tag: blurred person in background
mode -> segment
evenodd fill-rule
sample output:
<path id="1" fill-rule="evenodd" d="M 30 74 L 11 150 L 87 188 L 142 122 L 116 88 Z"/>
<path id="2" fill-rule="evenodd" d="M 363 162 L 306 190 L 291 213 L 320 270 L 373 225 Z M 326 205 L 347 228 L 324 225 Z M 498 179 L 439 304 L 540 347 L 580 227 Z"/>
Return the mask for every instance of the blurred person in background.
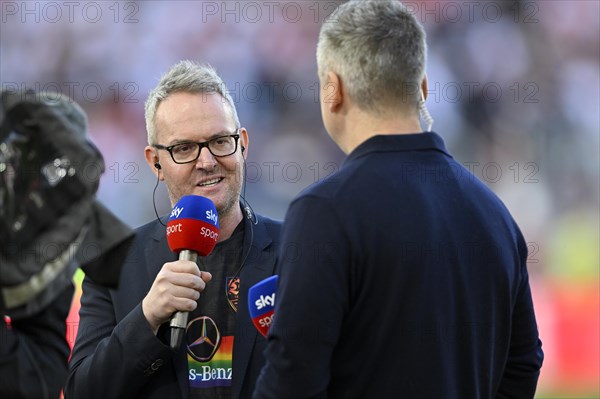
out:
<path id="1" fill-rule="evenodd" d="M 70 98 L 59 93 L 3 90 L 0 95 L 0 243 L 0 327 L 0 396 L 4 398 L 58 398 L 67 376 L 67 362 L 70 350 L 66 337 L 67 319 L 74 291 L 72 278 L 79 266 L 99 285 L 116 287 L 122 262 L 132 240 L 133 232 L 95 200 L 95 195 L 104 166 L 103 157 L 87 135 L 87 116 L 81 107 Z M 90 167 L 99 172 L 92 177 L 86 173 Z"/>
<path id="2" fill-rule="evenodd" d="M 343 5 L 322 25 L 317 50 L 322 118 L 329 135 L 348 156 L 339 172 L 306 190 L 290 204 L 282 233 L 281 250 L 294 246 L 296 257 L 280 253 L 281 275 L 273 325 L 269 331 L 265 365 L 258 380 L 254 398 L 457 398 L 534 398 L 543 357 L 530 290 L 527 266 L 527 245 L 517 225 L 500 199 L 449 154 L 441 137 L 430 129 L 433 122 L 426 108 L 427 82 L 425 74 L 427 45 L 424 28 L 399 1 L 351 1 Z M 425 132 L 420 126 L 420 113 L 428 126 Z"/>
<path id="3" fill-rule="evenodd" d="M 146 161 L 159 180 L 165 182 L 172 207 L 185 195 L 200 195 L 213 200 L 219 215 L 220 233 L 216 247 L 209 256 L 198 258 L 198 263 L 180 260 L 168 248 L 164 221 L 157 219 L 137 229 L 137 238 L 127 260 L 118 290 L 104 289 L 86 278 L 83 283 L 79 329 L 70 365 L 70 372 L 65 391 L 67 398 L 242 398 L 250 396 L 264 360 L 262 354 L 266 340 L 258 335 L 246 310 L 248 287 L 274 273 L 280 223 L 255 214 L 240 197 L 244 180 L 244 162 L 248 152 L 249 138 L 247 130 L 240 125 L 235 106 L 221 79 L 213 68 L 182 60 L 166 73 L 146 100 L 146 119 L 149 145 L 145 148 Z M 168 322 L 176 311 L 190 312 L 184 343 L 175 350 L 169 348 L 170 332 Z"/>
<path id="4" fill-rule="evenodd" d="M 66 319 L 70 308 L 74 290 L 72 285 L 63 289 L 58 296 L 45 307 L 36 313 L 26 317 L 11 317 L 4 314 L 4 320 L 0 321 L 0 397 L 18 399 L 58 398 L 67 375 L 67 363 L 70 350 L 66 337 Z"/>

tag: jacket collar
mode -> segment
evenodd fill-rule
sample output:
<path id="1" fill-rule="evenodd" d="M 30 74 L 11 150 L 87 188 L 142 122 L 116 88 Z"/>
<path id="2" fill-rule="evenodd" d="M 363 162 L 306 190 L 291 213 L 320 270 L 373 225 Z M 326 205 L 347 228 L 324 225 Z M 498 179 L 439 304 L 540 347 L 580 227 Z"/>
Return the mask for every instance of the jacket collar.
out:
<path id="1" fill-rule="evenodd" d="M 424 133 L 385 135 L 377 135 L 370 138 L 362 143 L 349 154 L 344 163 L 349 163 L 361 157 L 372 153 L 381 152 L 394 152 L 415 151 L 432 150 L 441 152 L 450 157 L 450 155 L 446 149 L 443 139 L 436 132 L 422 132 Z"/>

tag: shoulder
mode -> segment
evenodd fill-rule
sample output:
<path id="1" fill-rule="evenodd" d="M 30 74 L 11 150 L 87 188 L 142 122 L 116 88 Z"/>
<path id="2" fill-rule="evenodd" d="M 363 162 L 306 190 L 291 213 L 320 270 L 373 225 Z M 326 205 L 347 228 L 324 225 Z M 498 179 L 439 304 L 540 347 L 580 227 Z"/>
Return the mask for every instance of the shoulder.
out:
<path id="1" fill-rule="evenodd" d="M 159 220 L 155 219 L 143 225 L 138 227 L 134 230 L 136 234 L 136 238 L 143 237 L 147 237 L 153 235 L 162 233 L 166 234 L 166 227 L 161 224 Z"/>
<path id="2" fill-rule="evenodd" d="M 263 225 L 269 235 L 276 238 L 279 234 L 281 230 L 282 225 L 282 221 L 276 220 L 262 215 L 256 214 L 257 223 Z"/>
<path id="3" fill-rule="evenodd" d="M 336 173 L 314 183 L 305 188 L 294 198 L 293 202 L 305 197 L 331 198 L 335 196 L 343 185 L 343 181 L 346 180 L 345 176 L 346 175 L 340 172 L 336 172 Z"/>
<path id="4" fill-rule="evenodd" d="M 366 183 L 364 178 L 357 172 L 357 168 L 353 165 L 344 164 L 339 170 L 323 179 L 307 187 L 291 202 L 290 206 L 294 206 L 300 203 L 310 202 L 325 205 L 336 204 L 339 206 L 354 198 L 357 190 L 361 193 L 367 193 L 362 189 Z"/>

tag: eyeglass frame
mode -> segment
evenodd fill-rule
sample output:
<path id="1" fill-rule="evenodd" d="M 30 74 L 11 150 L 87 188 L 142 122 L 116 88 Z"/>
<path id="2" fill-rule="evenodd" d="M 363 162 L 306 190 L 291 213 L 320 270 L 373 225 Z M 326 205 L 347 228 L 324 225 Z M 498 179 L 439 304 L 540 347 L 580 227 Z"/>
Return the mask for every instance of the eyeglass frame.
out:
<path id="1" fill-rule="evenodd" d="M 165 146 L 158 144 L 151 145 L 156 149 L 168 151 L 174 163 L 179 164 L 185 164 L 195 162 L 199 158 L 202 149 L 206 147 L 212 156 L 220 158 L 232 155 L 237 151 L 239 143 L 240 136 L 239 131 L 242 128 L 237 128 L 234 133 L 231 134 L 218 136 L 206 141 L 200 142 L 190 141 L 186 141 L 174 144 L 169 146 Z M 177 146 L 183 144 L 194 144 L 198 145 L 198 149 L 197 156 L 192 160 L 184 162 L 180 162 L 176 161 L 172 152 L 173 148 Z M 215 140 L 219 139 L 225 137 L 230 137 L 234 138 L 235 142 L 235 146 L 234 150 L 230 153 L 226 155 L 215 155 L 209 146 L 209 143 Z"/>

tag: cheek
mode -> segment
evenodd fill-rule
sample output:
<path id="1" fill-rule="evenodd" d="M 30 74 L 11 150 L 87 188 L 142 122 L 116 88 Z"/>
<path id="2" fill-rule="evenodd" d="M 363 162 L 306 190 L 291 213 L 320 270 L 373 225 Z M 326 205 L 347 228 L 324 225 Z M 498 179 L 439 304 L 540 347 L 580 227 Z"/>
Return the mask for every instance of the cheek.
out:
<path id="1" fill-rule="evenodd" d="M 221 162 L 221 165 L 226 172 L 230 175 L 241 175 L 241 173 L 243 169 L 243 158 L 240 156 L 232 159 Z"/>
<path id="2" fill-rule="evenodd" d="M 167 182 L 173 187 L 179 187 L 183 188 L 183 186 L 189 183 L 190 172 L 185 168 L 170 168 L 166 170 L 163 169 L 162 175 L 163 179 Z"/>

